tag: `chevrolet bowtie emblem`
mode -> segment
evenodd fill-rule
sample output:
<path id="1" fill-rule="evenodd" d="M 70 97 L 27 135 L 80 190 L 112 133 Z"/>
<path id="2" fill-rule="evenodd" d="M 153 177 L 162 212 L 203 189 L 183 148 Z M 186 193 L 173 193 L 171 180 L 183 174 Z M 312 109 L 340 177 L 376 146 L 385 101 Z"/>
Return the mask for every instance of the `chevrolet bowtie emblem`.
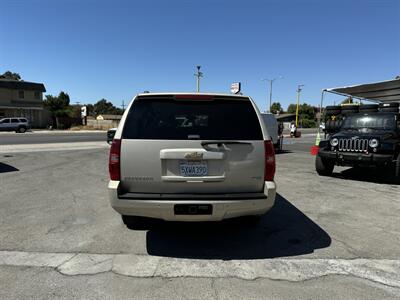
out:
<path id="1" fill-rule="evenodd" d="M 199 160 L 203 158 L 203 153 L 195 152 L 191 152 L 193 153 L 186 153 L 184 157 L 186 158 L 184 159 L 193 160 Z"/>

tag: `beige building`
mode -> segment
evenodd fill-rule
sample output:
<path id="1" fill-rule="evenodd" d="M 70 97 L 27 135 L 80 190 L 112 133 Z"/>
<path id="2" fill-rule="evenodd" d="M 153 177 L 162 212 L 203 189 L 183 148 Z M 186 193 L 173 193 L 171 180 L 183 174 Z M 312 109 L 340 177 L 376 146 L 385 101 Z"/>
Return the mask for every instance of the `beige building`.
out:
<path id="1" fill-rule="evenodd" d="M 20 81 L 5 79 L 0 79 L 0 118 L 5 117 L 27 117 L 31 123 L 31 126 L 36 127 L 44 127 L 48 124 L 49 113 L 43 109 L 43 93 L 46 92 L 45 86 L 41 83 L 36 83 L 24 81 Z"/>

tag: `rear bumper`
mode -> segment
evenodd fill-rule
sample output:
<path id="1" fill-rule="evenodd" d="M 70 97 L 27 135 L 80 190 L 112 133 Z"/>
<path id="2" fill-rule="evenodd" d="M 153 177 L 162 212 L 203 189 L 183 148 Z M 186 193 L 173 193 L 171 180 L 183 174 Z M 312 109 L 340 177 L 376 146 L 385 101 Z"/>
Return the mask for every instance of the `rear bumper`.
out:
<path id="1" fill-rule="evenodd" d="M 393 155 L 389 154 L 383 154 L 367 153 L 369 154 L 361 153 L 341 152 L 337 152 L 322 150 L 320 149 L 318 153 L 320 157 L 333 160 L 340 164 L 349 164 L 351 165 L 359 163 L 380 164 L 388 163 L 393 161 Z"/>
<path id="2" fill-rule="evenodd" d="M 259 199 L 221 200 L 206 199 L 196 200 L 191 199 L 189 200 L 182 199 L 176 200 L 135 199 L 120 199 L 117 192 L 119 183 L 118 181 L 110 181 L 108 186 L 110 202 L 113 209 L 122 215 L 140 216 L 161 219 L 168 221 L 217 221 L 229 218 L 250 215 L 261 215 L 267 212 L 274 205 L 276 193 L 276 187 L 275 182 L 265 182 L 264 197 Z M 177 204 L 211 204 L 213 208 L 211 215 L 175 215 L 173 207 Z"/>

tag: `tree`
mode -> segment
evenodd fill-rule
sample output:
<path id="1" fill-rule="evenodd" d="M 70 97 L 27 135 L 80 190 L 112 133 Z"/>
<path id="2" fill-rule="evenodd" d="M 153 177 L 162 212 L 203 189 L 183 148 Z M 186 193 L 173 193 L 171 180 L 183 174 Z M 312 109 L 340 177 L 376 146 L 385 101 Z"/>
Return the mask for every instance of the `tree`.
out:
<path id="1" fill-rule="evenodd" d="M 299 105 L 299 115 L 301 115 L 309 119 L 314 119 L 315 117 L 315 112 L 314 107 L 306 103 L 304 103 Z M 295 104 L 290 104 L 288 107 L 288 108 L 287 112 L 292 114 L 295 113 L 296 113 L 297 105 Z"/>
<path id="2" fill-rule="evenodd" d="M 353 102 L 353 98 L 351 97 L 347 97 L 346 99 L 341 102 L 341 104 L 352 104 Z"/>
<path id="3" fill-rule="evenodd" d="M 58 123 L 57 118 L 60 117 L 68 116 L 70 99 L 68 94 L 64 92 L 60 92 L 58 96 L 47 95 L 45 96 L 44 105 L 51 113 L 53 126 L 58 127 Z"/>
<path id="4" fill-rule="evenodd" d="M 88 116 L 92 116 L 92 117 L 96 116 L 95 112 L 94 111 L 94 105 L 92 104 L 88 104 L 86 105 L 87 109 L 87 114 Z"/>
<path id="5" fill-rule="evenodd" d="M 302 103 L 304 104 L 299 105 L 299 115 L 300 125 L 301 123 L 303 127 L 314 127 L 316 123 L 315 122 L 315 116 L 316 116 L 314 107 L 306 103 Z M 296 113 L 297 105 L 295 104 L 290 104 L 288 107 L 288 113 L 294 114 Z"/>
<path id="6" fill-rule="evenodd" d="M 122 109 L 116 107 L 110 102 L 103 98 L 93 105 L 93 111 L 94 115 L 107 114 L 121 114 L 123 113 Z"/>
<path id="7" fill-rule="evenodd" d="M 304 103 L 299 106 L 299 113 L 302 118 L 307 119 L 314 120 L 315 118 L 315 112 L 314 108 L 311 105 Z"/>
<path id="8" fill-rule="evenodd" d="M 280 103 L 278 102 L 274 102 L 273 104 L 272 102 L 271 109 L 271 113 L 275 114 L 280 113 L 284 112 L 283 111 L 283 110 Z"/>
<path id="9" fill-rule="evenodd" d="M 104 98 L 100 100 L 93 105 L 94 107 L 94 111 L 96 115 L 103 114 L 111 114 L 111 112 L 114 108 L 113 104 L 105 99 Z"/>
<path id="10" fill-rule="evenodd" d="M 297 105 L 295 104 L 290 104 L 288 107 L 287 112 L 291 114 L 296 113 L 296 111 Z"/>
<path id="11" fill-rule="evenodd" d="M 17 73 L 14 73 L 10 71 L 6 71 L 6 72 L 1 75 L 0 74 L 0 79 L 6 79 L 18 81 L 21 80 L 21 76 Z"/>

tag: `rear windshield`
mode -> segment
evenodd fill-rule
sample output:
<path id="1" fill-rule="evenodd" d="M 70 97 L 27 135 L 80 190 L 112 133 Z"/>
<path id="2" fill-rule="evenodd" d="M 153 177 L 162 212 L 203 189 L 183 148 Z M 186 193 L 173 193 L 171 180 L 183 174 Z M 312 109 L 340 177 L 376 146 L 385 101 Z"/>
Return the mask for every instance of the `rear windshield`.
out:
<path id="1" fill-rule="evenodd" d="M 257 115 L 250 101 L 236 100 L 190 101 L 178 101 L 170 99 L 162 99 L 140 100 L 135 100 L 127 116 L 123 132 L 122 137 L 126 139 L 161 139 L 184 140 L 192 139 L 213 140 L 262 140 L 263 138 L 261 129 Z"/>

